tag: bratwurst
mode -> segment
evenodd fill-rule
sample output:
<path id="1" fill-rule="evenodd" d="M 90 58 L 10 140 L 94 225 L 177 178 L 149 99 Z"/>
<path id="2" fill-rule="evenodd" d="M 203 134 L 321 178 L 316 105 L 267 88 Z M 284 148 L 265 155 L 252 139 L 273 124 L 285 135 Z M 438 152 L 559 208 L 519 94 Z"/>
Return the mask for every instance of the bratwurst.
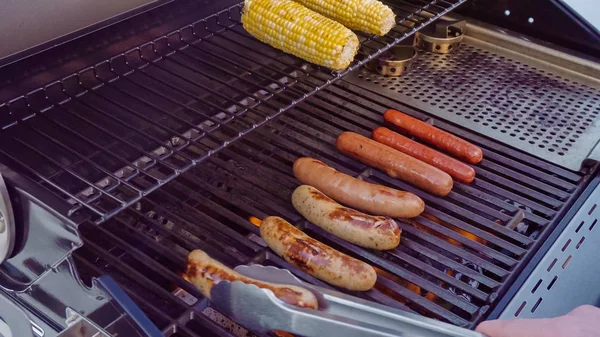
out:
<path id="1" fill-rule="evenodd" d="M 416 142 L 404 136 L 384 127 L 377 127 L 372 134 L 372 138 L 378 142 L 393 148 L 433 166 L 447 173 L 454 179 L 464 183 L 471 183 L 475 177 L 475 173 L 474 169 L 466 164 L 426 146 Z"/>
<path id="2" fill-rule="evenodd" d="M 317 278 L 333 285 L 355 291 L 365 291 L 371 289 L 375 284 L 377 276 L 373 267 L 359 260 L 338 251 L 310 237 L 280 217 L 271 216 L 264 219 L 260 227 L 260 233 L 262 238 L 273 251 L 290 263 L 297 266 L 304 271 Z"/>
<path id="3" fill-rule="evenodd" d="M 293 166 L 294 175 L 301 183 L 315 187 L 331 198 L 347 206 L 358 209 L 370 214 L 402 218 L 411 218 L 420 215 L 424 209 L 424 203 L 422 199 L 411 193 L 394 189 L 384 186 L 374 184 L 363 181 L 338 171 L 322 162 L 316 159 L 304 157 L 296 160 Z"/>
<path id="4" fill-rule="evenodd" d="M 380 169 L 393 178 L 397 178 L 410 183 L 430 193 L 441 196 L 447 195 L 451 190 L 453 186 L 453 180 L 448 174 L 430 165 L 396 150 L 390 147 L 358 134 L 351 132 L 343 132 L 337 139 L 336 144 L 337 148 L 343 153 L 356 159 L 370 166 Z"/>
<path id="5" fill-rule="evenodd" d="M 314 187 L 306 185 L 301 185 L 292 193 L 292 202 L 297 211 L 309 221 L 319 227 L 342 239 L 360 246 L 380 250 L 387 250 L 396 248 L 400 241 L 400 229 L 394 220 L 388 217 L 369 215 L 350 208 L 344 207 L 333 200 Z"/>
<path id="6" fill-rule="evenodd" d="M 190 282 L 201 291 L 204 296 L 210 299 L 212 287 L 223 281 L 240 281 L 244 283 L 256 285 L 257 287 L 271 290 L 277 298 L 288 304 L 304 308 L 318 309 L 318 301 L 313 293 L 300 287 L 292 285 L 283 285 L 260 281 L 250 278 L 238 273 L 217 261 L 211 258 L 208 254 L 201 250 L 194 250 L 188 256 L 186 275 Z"/>
<path id="7" fill-rule="evenodd" d="M 482 150 L 475 145 L 467 141 L 427 123 L 398 111 L 390 109 L 384 113 L 384 117 L 385 121 L 394 125 L 410 135 L 415 137 L 457 157 L 465 160 L 472 164 L 477 164 L 482 160 L 483 156 Z"/>

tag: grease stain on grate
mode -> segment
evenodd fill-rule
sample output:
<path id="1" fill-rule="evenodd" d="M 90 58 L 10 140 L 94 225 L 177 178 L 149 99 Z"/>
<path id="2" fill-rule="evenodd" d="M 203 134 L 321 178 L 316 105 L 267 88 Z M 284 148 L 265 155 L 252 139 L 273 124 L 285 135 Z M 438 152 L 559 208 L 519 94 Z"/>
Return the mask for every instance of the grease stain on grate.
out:
<path id="1" fill-rule="evenodd" d="M 452 54 L 441 55 L 420 51 L 411 72 L 402 77 L 394 78 L 384 77 L 364 69 L 354 73 L 355 80 L 372 90 L 379 86 L 405 102 L 489 136 L 503 141 L 525 151 L 572 169 L 578 170 L 581 163 L 589 154 L 600 137 L 599 119 L 600 115 L 600 90 L 578 82 L 573 78 L 567 78 L 474 46 L 466 44 Z"/>

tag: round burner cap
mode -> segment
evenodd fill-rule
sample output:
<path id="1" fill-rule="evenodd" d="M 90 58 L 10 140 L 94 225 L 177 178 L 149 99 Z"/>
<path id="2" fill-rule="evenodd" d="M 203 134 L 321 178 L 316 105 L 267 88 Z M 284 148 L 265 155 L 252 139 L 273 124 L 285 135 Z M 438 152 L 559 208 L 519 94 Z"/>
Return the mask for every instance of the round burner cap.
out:
<path id="1" fill-rule="evenodd" d="M 405 45 L 399 45 L 391 48 L 378 57 L 376 60 L 369 62 L 366 66 L 366 68 L 385 76 L 401 76 L 409 71 L 413 62 L 417 56 L 417 51 L 413 46 Z"/>
<path id="2" fill-rule="evenodd" d="M 423 50 L 434 53 L 443 54 L 449 53 L 458 48 L 462 42 L 466 28 L 466 21 L 450 21 L 440 19 L 433 24 L 420 31 L 415 34 L 414 45 L 416 47 Z"/>

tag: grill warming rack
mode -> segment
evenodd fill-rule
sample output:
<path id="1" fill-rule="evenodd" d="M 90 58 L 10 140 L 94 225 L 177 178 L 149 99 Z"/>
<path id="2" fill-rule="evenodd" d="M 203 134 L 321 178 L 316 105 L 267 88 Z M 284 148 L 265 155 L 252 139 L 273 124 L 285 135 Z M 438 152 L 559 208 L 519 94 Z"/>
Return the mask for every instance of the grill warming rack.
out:
<path id="1" fill-rule="evenodd" d="M 96 222 L 101 223 L 218 151 L 376 57 L 405 38 L 461 4 L 466 0 L 399 0 L 389 4 L 397 13 L 398 25 L 385 37 L 358 34 L 363 44 L 355 61 L 347 70 L 336 72 L 311 66 L 298 59 L 260 43 L 246 33 L 240 23 L 242 4 L 236 5 L 38 89 L 0 105 L 0 155 L 22 168 L 43 185 L 74 205 L 72 214 L 83 206 L 91 210 Z M 45 164 L 46 170 L 40 170 L 40 161 Z M 136 183 L 138 176 L 144 180 L 143 184 Z"/>
<path id="2" fill-rule="evenodd" d="M 484 160 L 475 169 L 478 176 L 472 184 L 458 183 L 447 198 L 435 197 L 342 155 L 335 148 L 335 137 L 347 129 L 365 135 L 381 123 L 381 111 L 389 107 L 403 110 L 421 119 L 426 117 L 387 97 L 342 80 L 329 86 L 283 115 L 215 155 L 100 226 L 84 225 L 80 227 L 85 244 L 74 255 L 78 270 L 85 279 L 104 274 L 110 274 L 168 336 L 235 336 L 219 325 L 226 319 L 215 315 L 207 300 L 190 284 L 181 278 L 189 251 L 199 248 L 230 267 L 253 263 L 288 269 L 304 281 L 326 288 L 332 287 L 298 270 L 270 252 L 260 237 L 259 229 L 249 221 L 249 217 L 281 216 L 315 238 L 374 266 L 378 273 L 377 287 L 367 292 L 350 294 L 362 298 L 464 327 L 473 328 L 500 299 L 582 190 L 589 176 L 569 171 L 437 119 L 429 120 L 435 125 L 477 144 L 484 150 Z M 400 222 L 403 233 L 400 247 L 386 252 L 372 252 L 345 242 L 304 221 L 289 202 L 291 194 L 298 183 L 292 175 L 292 163 L 299 156 L 311 156 L 321 160 L 341 171 L 366 180 L 415 193 L 426 201 L 425 215 L 417 218 L 411 223 Z"/>

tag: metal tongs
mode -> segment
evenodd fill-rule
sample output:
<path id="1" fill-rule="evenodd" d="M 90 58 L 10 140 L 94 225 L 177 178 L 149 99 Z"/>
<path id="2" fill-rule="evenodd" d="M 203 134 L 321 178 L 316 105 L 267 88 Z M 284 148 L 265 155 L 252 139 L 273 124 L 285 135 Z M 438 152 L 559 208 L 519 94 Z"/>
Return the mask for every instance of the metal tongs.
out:
<path id="1" fill-rule="evenodd" d="M 300 280 L 287 270 L 268 266 L 253 265 L 249 266 L 238 266 L 234 270 L 246 276 L 263 281 L 285 285 L 295 285 L 311 291 L 318 299 L 319 309 L 315 310 L 288 305 L 276 297 L 272 291 L 237 281 L 231 282 L 223 281 L 212 288 L 211 295 L 211 303 L 217 310 L 254 332 L 265 333 L 275 330 L 281 330 L 308 337 L 376 337 L 408 336 L 413 337 L 440 337 L 444 336 L 461 337 L 486 337 L 479 333 L 413 314 L 331 290 L 311 285 Z"/>

